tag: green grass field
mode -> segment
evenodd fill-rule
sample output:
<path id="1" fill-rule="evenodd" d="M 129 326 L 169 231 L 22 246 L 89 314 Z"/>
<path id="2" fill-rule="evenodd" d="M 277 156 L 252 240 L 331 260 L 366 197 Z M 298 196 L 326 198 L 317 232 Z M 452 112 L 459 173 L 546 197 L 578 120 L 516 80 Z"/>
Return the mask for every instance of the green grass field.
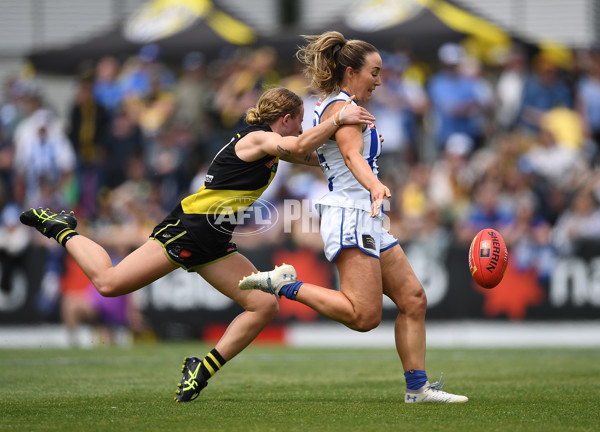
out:
<path id="1" fill-rule="evenodd" d="M 185 355 L 203 356 L 211 347 L 197 343 L 165 343 L 124 348 L 17 350 L 0 350 L 0 431 L 375 431 L 600 431 L 600 349 L 467 349 L 429 350 L 427 368 L 431 381 L 437 380 L 443 369 L 446 390 L 468 395 L 471 399 L 466 405 L 404 404 L 404 379 L 395 351 L 387 349 L 308 349 L 277 347 L 251 347 L 225 366 L 212 380 L 196 401 L 178 405 L 173 399 L 176 384 L 180 379 L 180 364 Z"/>

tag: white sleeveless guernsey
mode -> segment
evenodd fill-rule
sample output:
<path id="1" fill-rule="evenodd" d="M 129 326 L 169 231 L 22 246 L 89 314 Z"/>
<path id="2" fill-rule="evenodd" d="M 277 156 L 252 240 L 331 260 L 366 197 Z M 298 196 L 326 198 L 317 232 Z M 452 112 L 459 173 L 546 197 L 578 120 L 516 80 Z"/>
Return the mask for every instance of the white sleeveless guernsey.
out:
<path id="1" fill-rule="evenodd" d="M 329 192 L 317 202 L 316 207 L 321 212 L 321 205 L 362 209 L 370 212 L 371 206 L 371 199 L 370 192 L 361 185 L 345 164 L 343 157 L 335 140 L 330 139 L 316 150 L 321 168 L 328 181 Z M 375 127 L 366 126 L 363 132 L 363 156 L 371 168 L 377 178 L 379 173 L 377 161 L 381 151 L 381 143 Z M 314 112 L 314 125 L 320 124 L 323 113 L 329 105 L 337 101 L 347 101 L 351 96 L 343 91 L 339 93 L 321 97 L 317 103 Z M 352 104 L 357 105 L 353 100 Z"/>

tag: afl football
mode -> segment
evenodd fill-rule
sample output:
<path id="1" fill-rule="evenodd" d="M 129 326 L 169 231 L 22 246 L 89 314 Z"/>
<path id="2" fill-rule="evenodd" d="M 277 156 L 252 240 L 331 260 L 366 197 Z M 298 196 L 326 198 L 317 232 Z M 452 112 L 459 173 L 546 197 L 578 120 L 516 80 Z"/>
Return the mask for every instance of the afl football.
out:
<path id="1" fill-rule="evenodd" d="M 499 284 L 505 273 L 508 263 L 508 251 L 502 236 L 494 229 L 488 228 L 480 231 L 474 238 L 470 247 L 468 261 L 471 274 L 476 283 L 482 287 L 488 289 L 493 288 Z"/>

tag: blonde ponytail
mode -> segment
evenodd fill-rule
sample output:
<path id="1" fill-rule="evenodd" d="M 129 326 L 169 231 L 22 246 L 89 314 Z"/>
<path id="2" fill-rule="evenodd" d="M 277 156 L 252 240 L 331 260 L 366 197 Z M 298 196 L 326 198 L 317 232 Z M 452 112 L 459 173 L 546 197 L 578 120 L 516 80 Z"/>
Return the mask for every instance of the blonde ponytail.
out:
<path id="1" fill-rule="evenodd" d="M 363 67 L 367 54 L 378 51 L 372 44 L 359 40 L 346 40 L 342 34 L 336 31 L 330 31 L 320 35 L 302 36 L 307 40 L 308 44 L 297 51 L 296 57 L 304 66 L 304 73 L 310 79 L 312 88 L 322 93 L 328 94 L 337 93 L 341 90 L 341 84 L 345 72 L 348 67 L 358 71 Z"/>

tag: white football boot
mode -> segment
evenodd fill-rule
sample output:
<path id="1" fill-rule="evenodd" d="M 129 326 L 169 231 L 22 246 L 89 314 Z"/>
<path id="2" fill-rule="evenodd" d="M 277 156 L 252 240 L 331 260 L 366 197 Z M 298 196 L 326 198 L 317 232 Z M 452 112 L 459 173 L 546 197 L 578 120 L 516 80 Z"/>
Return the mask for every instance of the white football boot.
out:
<path id="1" fill-rule="evenodd" d="M 292 265 L 288 265 L 284 263 L 282 266 L 276 267 L 272 270 L 267 272 L 257 272 L 243 278 L 239 283 L 239 288 L 243 290 L 256 289 L 279 296 L 280 289 L 285 285 L 297 281 L 297 275 L 296 271 Z"/>
<path id="2" fill-rule="evenodd" d="M 439 381 L 431 384 L 427 381 L 424 386 L 417 390 L 406 389 L 404 402 L 406 403 L 465 403 L 469 399 L 465 396 L 452 394 L 441 390 L 444 384 L 441 384 L 441 377 Z"/>

